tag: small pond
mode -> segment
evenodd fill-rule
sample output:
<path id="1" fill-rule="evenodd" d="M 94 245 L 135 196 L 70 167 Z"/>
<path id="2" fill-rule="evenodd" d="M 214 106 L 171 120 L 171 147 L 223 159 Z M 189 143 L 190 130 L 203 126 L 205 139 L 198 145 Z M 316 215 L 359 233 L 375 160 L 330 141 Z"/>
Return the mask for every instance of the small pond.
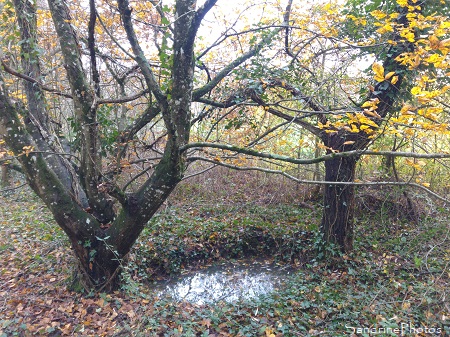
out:
<path id="1" fill-rule="evenodd" d="M 293 270 L 288 266 L 278 266 L 265 261 L 242 262 L 238 262 L 215 266 L 171 280 L 167 282 L 157 284 L 155 289 L 159 298 L 169 297 L 177 301 L 186 301 L 197 304 L 212 303 L 220 301 L 233 302 L 240 300 L 246 300 L 256 298 L 262 295 L 269 294 L 277 290 L 289 276 Z"/>

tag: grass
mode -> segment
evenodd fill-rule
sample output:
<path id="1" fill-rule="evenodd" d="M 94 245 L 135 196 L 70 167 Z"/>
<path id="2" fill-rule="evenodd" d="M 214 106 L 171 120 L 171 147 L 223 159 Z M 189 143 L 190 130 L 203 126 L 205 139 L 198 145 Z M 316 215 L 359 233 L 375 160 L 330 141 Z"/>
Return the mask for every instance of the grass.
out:
<path id="1" fill-rule="evenodd" d="M 263 203 L 239 202 L 231 196 L 224 202 L 215 202 L 203 191 L 201 200 L 192 200 L 188 205 L 179 195 L 185 195 L 178 190 L 179 196 L 149 223 L 130 255 L 130 261 L 124 273 L 123 291 L 112 294 L 80 294 L 68 292 L 66 288 L 73 263 L 68 242 L 39 201 L 31 198 L 27 192 L 2 197 L 0 201 L 0 252 L 2 261 L 0 283 L 0 336 L 269 336 L 361 336 L 399 336 L 402 328 L 405 336 L 419 335 L 407 331 L 406 327 L 423 330 L 422 336 L 450 335 L 450 305 L 448 300 L 450 249 L 448 210 L 435 207 L 417 223 L 390 217 L 387 212 L 357 215 L 354 253 L 343 256 L 340 264 L 332 268 L 315 254 L 318 240 L 317 231 L 321 207 L 301 208 L 291 203 Z M 226 259 L 261 258 L 294 265 L 298 269 L 277 292 L 251 301 L 199 305 L 156 297 L 151 286 L 153 280 L 218 263 Z"/>

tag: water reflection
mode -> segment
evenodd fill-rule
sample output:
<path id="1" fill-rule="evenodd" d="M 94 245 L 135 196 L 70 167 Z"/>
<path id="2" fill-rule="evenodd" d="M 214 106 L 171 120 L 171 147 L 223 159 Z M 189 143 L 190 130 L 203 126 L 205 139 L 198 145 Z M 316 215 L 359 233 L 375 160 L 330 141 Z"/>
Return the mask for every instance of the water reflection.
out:
<path id="1" fill-rule="evenodd" d="M 264 294 L 268 294 L 274 291 L 279 287 L 289 274 L 290 270 L 285 267 L 274 266 L 267 263 L 252 263 L 251 265 L 245 264 L 231 264 L 212 267 L 206 270 L 182 277 L 157 287 L 158 291 L 158 297 L 171 297 L 175 300 L 180 301 L 187 301 L 192 303 L 201 304 L 223 301 L 232 302 L 244 299 L 252 299 Z"/>

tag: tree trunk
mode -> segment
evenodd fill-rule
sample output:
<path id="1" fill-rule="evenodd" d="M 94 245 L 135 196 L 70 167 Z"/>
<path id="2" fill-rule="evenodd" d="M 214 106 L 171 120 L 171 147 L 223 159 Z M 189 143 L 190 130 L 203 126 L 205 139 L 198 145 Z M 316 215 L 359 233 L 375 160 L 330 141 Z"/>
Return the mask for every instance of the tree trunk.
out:
<path id="1" fill-rule="evenodd" d="M 353 246 L 353 225 L 354 203 L 354 186 L 342 184 L 325 185 L 324 192 L 324 206 L 321 227 L 320 227 L 323 238 L 327 243 L 334 243 L 344 252 L 348 252 L 352 250 Z M 336 158 L 325 162 L 325 181 L 338 182 L 353 182 L 355 174 L 357 159 L 353 158 Z"/>
<path id="2" fill-rule="evenodd" d="M 86 290 L 86 291 L 94 289 L 103 292 L 110 292 L 117 289 L 120 283 L 121 264 L 124 262 L 119 257 L 113 246 L 109 244 L 106 240 L 97 237 L 90 240 L 74 242 L 72 240 L 72 247 L 77 259 L 77 265 L 74 272 L 70 288 L 75 291 Z"/>
<path id="3" fill-rule="evenodd" d="M 3 187 L 8 187 L 10 186 L 9 175 L 9 169 L 7 165 L 2 165 L 1 168 L 1 176 L 0 185 Z"/>

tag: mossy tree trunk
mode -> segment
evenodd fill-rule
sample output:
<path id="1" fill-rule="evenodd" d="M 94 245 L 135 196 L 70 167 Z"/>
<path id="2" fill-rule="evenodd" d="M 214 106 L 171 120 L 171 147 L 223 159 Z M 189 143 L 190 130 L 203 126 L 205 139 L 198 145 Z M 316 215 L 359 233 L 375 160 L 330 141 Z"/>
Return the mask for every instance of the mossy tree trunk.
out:
<path id="1" fill-rule="evenodd" d="M 72 24 L 71 12 L 65 2 L 58 0 L 48 1 L 69 85 L 78 138 L 80 142 L 77 152 L 66 156 L 58 156 L 64 150 L 51 141 L 57 136 L 52 129 L 44 93 L 40 83 L 39 54 L 36 19 L 36 5 L 27 0 L 14 0 L 21 36 L 21 57 L 24 74 L 16 76 L 23 77 L 27 102 L 19 105 L 10 98 L 4 77 L 9 66 L 4 62 L 0 74 L 0 125 L 7 130 L 4 137 L 7 145 L 17 156 L 29 185 L 44 202 L 52 213 L 57 223 L 67 234 L 78 261 L 75 283 L 89 290 L 110 291 L 118 287 L 121 265 L 144 227 L 182 178 L 186 167 L 186 154 L 179 149 L 189 141 L 194 73 L 194 41 L 202 19 L 218 0 L 209 0 L 196 10 L 196 0 L 177 0 L 175 7 L 177 18 L 170 29 L 173 45 L 166 59 L 172 58 L 167 70 L 170 74 L 170 89 L 162 89 L 140 45 L 133 24 L 132 11 L 128 0 L 117 1 L 122 24 L 133 53 L 133 58 L 145 83 L 145 91 L 151 95 L 147 108 L 118 138 L 118 149 L 123 145 L 120 140 L 132 138 L 158 115 L 162 116 L 167 134 L 167 141 L 160 161 L 154 166 L 148 178 L 132 192 L 126 192 L 105 176 L 102 172 L 104 164 L 100 145 L 98 111 L 100 104 L 104 104 L 99 89 L 99 76 L 88 77 L 89 70 L 98 76 L 95 63 L 95 25 L 96 15 L 91 15 L 89 27 L 89 51 L 91 55 L 91 63 L 87 72 L 76 30 Z M 95 11 L 95 2 L 90 0 L 91 14 Z M 80 157 L 78 162 L 70 162 L 67 158 Z M 209 84 L 204 95 L 215 87 Z M 244 58 L 233 66 L 245 62 Z M 122 104 L 124 100 L 118 100 L 116 104 Z M 226 71 L 217 80 L 226 76 Z"/>

